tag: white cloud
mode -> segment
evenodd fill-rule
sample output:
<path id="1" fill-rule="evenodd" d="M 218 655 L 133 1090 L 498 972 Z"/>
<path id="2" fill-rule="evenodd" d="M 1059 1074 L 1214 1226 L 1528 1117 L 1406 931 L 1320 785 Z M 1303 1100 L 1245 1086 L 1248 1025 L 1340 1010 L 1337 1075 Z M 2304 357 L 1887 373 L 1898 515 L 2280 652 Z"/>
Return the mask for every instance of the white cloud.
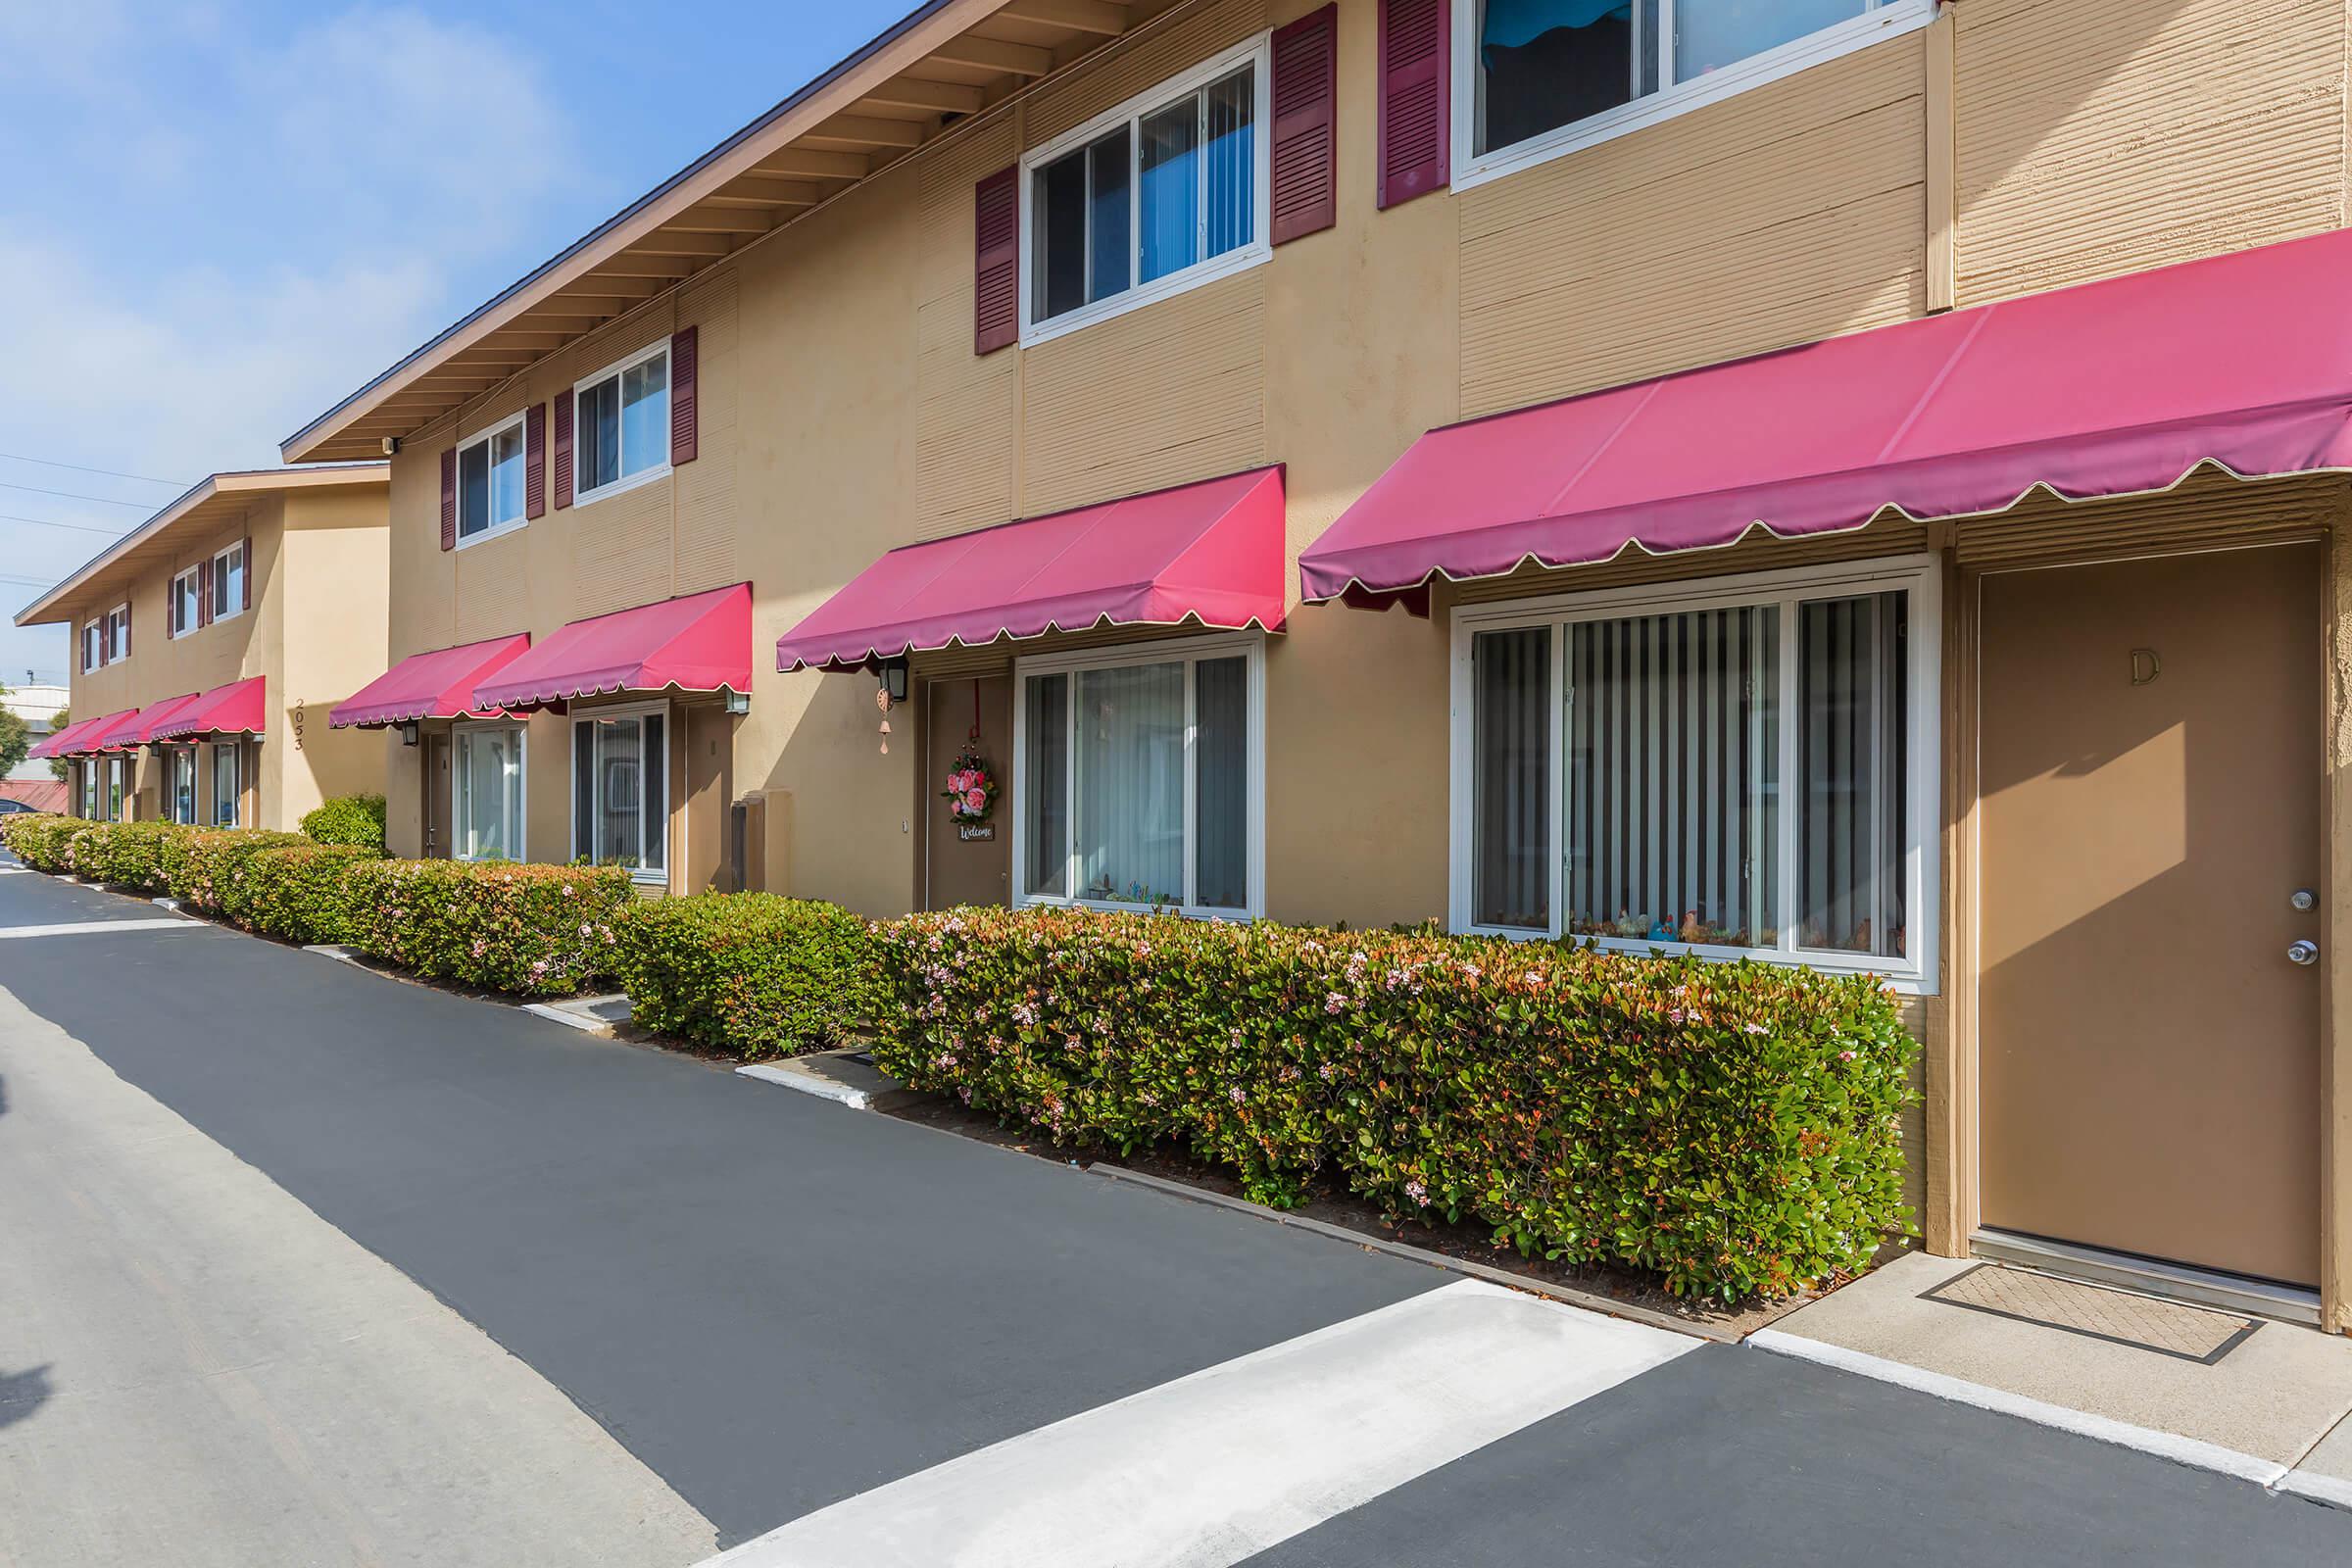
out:
<path id="1" fill-rule="evenodd" d="M 0 360 L 40 373 L 0 383 L 0 449 L 176 478 L 276 462 L 276 442 L 473 305 L 479 272 L 544 249 L 550 201 L 566 182 L 566 118 L 523 50 L 473 23 L 444 23 L 408 9 L 353 8 L 282 35 L 257 18 L 185 13 L 164 29 L 125 25 L 115 3 L 15 6 L 0 0 L 0 78 L 25 90 L 0 89 L 0 143 L 44 165 L 0 191 Z M 99 536 L 0 524 L 0 552 L 19 571 L 55 577 L 94 552 Z M 0 634 L 0 664 L 57 663 L 53 628 L 35 649 L 23 632 Z M 36 514 L 122 527 L 136 513 L 52 502 Z"/>

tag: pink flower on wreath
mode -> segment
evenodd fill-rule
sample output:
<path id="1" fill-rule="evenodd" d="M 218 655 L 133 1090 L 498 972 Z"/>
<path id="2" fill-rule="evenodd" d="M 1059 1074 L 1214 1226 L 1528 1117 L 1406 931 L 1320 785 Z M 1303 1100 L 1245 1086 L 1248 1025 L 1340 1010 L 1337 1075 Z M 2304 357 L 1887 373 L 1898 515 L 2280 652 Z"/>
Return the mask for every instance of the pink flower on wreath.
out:
<path id="1" fill-rule="evenodd" d="M 986 809 L 987 800 L 984 790 L 976 787 L 967 788 L 963 801 L 968 810 L 978 812 Z"/>

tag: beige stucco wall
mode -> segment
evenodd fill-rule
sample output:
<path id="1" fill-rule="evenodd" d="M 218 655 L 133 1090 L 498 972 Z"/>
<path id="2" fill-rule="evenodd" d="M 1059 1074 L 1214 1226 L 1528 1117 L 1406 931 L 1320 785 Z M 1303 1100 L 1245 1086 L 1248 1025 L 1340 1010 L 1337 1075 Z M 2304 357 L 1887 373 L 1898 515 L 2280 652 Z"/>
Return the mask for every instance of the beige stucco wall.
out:
<path id="1" fill-rule="evenodd" d="M 245 750 L 252 825 L 289 829 L 326 795 L 381 789 L 381 748 L 326 739 L 325 709 L 382 671 L 386 606 L 387 493 L 379 484 L 256 495 L 246 506 L 172 535 L 169 550 L 135 568 L 99 575 L 72 605 L 74 645 L 70 707 L 76 716 L 98 716 L 263 675 L 270 703 L 267 739 Z M 244 538 L 251 540 L 252 608 L 174 637 L 170 634 L 169 590 L 173 575 Z M 79 670 L 79 626 L 126 598 L 132 607 L 131 655 L 89 672 Z M 161 815 L 165 769 L 160 758 L 143 750 L 133 763 L 129 815 Z M 210 760 L 199 768 L 199 816 L 210 820 Z M 303 745 L 293 745 L 296 706 L 304 707 Z"/>
<path id="2" fill-rule="evenodd" d="M 1231 43 L 1312 9 L 1305 0 L 1208 0 L 942 142 L 411 439 L 393 465 L 392 655 L 522 629 L 741 579 L 755 585 L 755 702 L 736 729 L 735 792 L 769 795 L 769 863 L 794 891 L 889 913 L 917 896 L 915 715 L 894 715 L 895 744 L 882 753 L 868 680 L 773 672 L 774 638 L 890 546 L 1274 461 L 1287 465 L 1292 551 L 1308 543 L 1424 429 L 1452 419 L 1902 318 L 1929 309 L 1931 205 L 1949 201 L 1962 303 L 2287 237 L 2344 221 L 2344 14 L 2329 1 L 2159 0 L 1973 0 L 1955 9 L 1951 88 L 1931 68 L 1927 34 L 1911 32 L 1715 105 L 1462 192 L 1373 210 L 1375 0 L 1341 0 L 1338 225 L 1278 249 L 1266 265 L 1030 349 L 971 354 L 971 184 L 1037 143 Z M 1273 916 L 1376 923 L 1443 914 L 1446 880 L 1446 645 L 1443 595 L 1437 619 L 1300 608 L 1267 654 L 1267 891 Z M 437 549 L 438 462 L 448 445 L 691 319 L 702 331 L 702 458 L 664 480 L 455 554 Z M 531 846 L 540 858 L 566 854 L 565 725 L 544 716 L 532 725 Z M 416 752 L 394 754 L 395 840 L 417 844 Z M 1376 808 L 1341 808 L 1367 764 L 1381 773 Z"/>

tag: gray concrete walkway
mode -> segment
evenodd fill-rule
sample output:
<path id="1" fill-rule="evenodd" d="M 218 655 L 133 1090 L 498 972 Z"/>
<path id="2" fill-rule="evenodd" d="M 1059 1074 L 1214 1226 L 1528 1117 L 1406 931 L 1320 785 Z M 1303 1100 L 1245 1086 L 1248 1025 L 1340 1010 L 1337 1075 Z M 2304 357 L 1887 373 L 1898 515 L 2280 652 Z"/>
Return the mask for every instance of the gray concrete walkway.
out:
<path id="1" fill-rule="evenodd" d="M 0 1562 L 55 1568 L 140 1563 L 252 1565 L 607 1563 L 654 1568 L 693 1562 L 712 1546 L 712 1526 L 545 1380 L 475 1328 L 0 991 Z"/>

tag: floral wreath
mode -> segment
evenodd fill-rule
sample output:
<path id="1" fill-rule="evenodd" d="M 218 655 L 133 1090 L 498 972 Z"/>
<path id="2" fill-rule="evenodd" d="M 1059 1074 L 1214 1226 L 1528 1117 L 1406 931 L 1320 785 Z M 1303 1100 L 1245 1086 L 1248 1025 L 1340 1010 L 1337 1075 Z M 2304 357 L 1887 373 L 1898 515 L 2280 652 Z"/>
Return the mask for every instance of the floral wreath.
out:
<path id="1" fill-rule="evenodd" d="M 959 824 L 976 824 L 986 822 L 992 813 L 1001 788 L 974 745 L 966 744 L 956 756 L 941 796 L 950 803 L 949 813 L 951 821 Z"/>

